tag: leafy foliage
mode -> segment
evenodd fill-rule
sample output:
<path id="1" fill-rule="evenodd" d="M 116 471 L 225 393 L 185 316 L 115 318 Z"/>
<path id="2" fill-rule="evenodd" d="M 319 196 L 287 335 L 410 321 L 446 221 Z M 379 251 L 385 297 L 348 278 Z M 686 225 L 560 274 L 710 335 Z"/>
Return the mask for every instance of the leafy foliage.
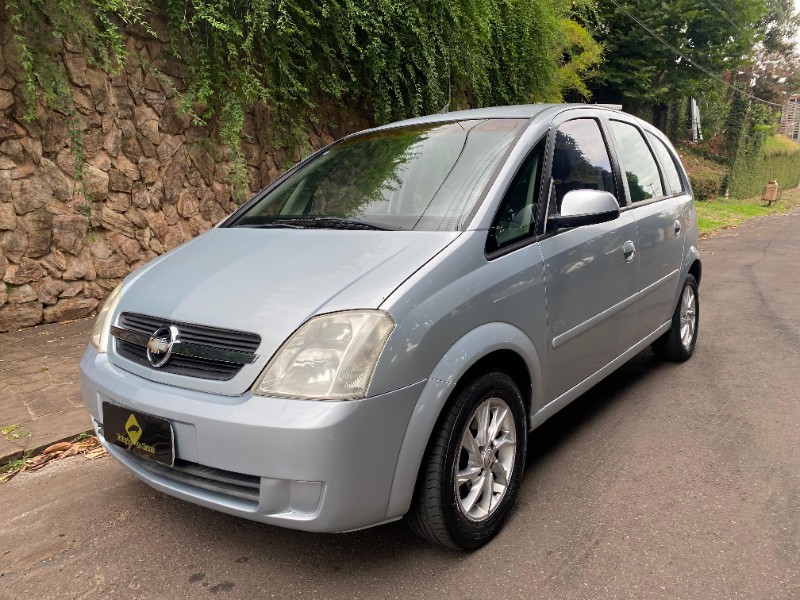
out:
<path id="1" fill-rule="evenodd" d="M 800 144 L 789 138 L 783 135 L 777 134 L 766 139 L 761 152 L 766 156 L 770 156 L 774 154 L 789 153 L 800 151 Z"/>
<path id="2" fill-rule="evenodd" d="M 67 115 L 74 115 L 74 109 L 64 66 L 58 56 L 65 45 L 81 50 L 90 64 L 97 65 L 109 72 L 117 72 L 123 58 L 127 55 L 121 26 L 131 24 L 146 26 L 143 6 L 135 0 L 92 0 L 87 4 L 77 0 L 11 0 L 5 3 L 6 11 L 14 32 L 14 37 L 24 77 L 23 87 L 27 103 L 26 119 L 36 118 L 36 101 L 38 92 L 42 94 L 52 109 Z"/>
<path id="3" fill-rule="evenodd" d="M 370 108 L 376 123 L 438 111 L 450 100 L 450 87 L 455 88 L 456 103 L 475 106 L 560 99 L 564 89 L 581 88 L 575 76 L 558 80 L 564 44 L 561 33 L 570 29 L 569 47 L 580 37 L 579 26 L 565 18 L 555 0 L 443 0 L 404 2 L 365 0 L 292 1 L 258 0 L 248 3 L 226 0 L 212 4 L 199 1 L 168 0 L 162 3 L 172 30 L 182 33 L 174 38 L 172 51 L 190 64 L 190 87 L 185 97 L 215 109 L 235 131 L 243 106 L 265 100 L 277 123 L 290 138 L 305 128 L 309 111 L 326 99 Z M 598 51 L 589 56 L 577 52 L 581 63 L 572 65 L 570 53 L 566 63 L 577 73 L 585 73 L 599 58 Z M 581 47 L 597 50 L 584 36 Z"/>
<path id="4" fill-rule="evenodd" d="M 596 68 L 601 61 L 603 47 L 593 39 L 587 30 L 572 19 L 562 19 L 561 26 L 565 42 L 564 53 L 570 59 L 560 66 L 557 72 L 557 85 L 562 93 L 572 92 L 584 98 L 590 97 L 591 93 L 586 84 L 586 79 L 597 75 Z"/>
<path id="5" fill-rule="evenodd" d="M 713 200 L 720 195 L 723 181 L 726 176 L 727 170 L 725 166 L 699 150 L 696 146 L 684 146 L 679 148 L 680 157 L 688 175 L 695 198 L 702 201 Z"/>
<path id="6" fill-rule="evenodd" d="M 85 184 L 85 154 L 82 124 L 75 109 L 65 67 L 59 55 L 65 46 L 82 50 L 88 63 L 99 66 L 109 72 L 117 72 L 121 67 L 121 60 L 127 55 L 121 26 L 137 24 L 149 30 L 144 18 L 144 10 L 136 0 L 92 0 L 88 5 L 78 0 L 8 0 L 5 6 L 22 68 L 24 97 L 26 102 L 25 120 L 34 120 L 37 115 L 37 98 L 41 94 L 51 109 L 65 115 L 71 150 L 75 159 L 73 176 L 81 183 L 87 202 L 83 209 L 89 214 L 88 195 Z"/>
<path id="7" fill-rule="evenodd" d="M 735 198 L 746 198 L 760 196 L 768 181 L 777 180 L 782 188 L 794 188 L 800 184 L 800 152 L 795 152 L 756 157 L 745 169 L 733 170 L 730 177 L 729 191 L 731 196 Z"/>
<path id="8" fill-rule="evenodd" d="M 140 32 L 150 33 L 151 12 L 167 21 L 171 53 L 186 67 L 186 88 L 178 90 L 185 110 L 198 122 L 217 120 L 220 140 L 234 150 L 242 173 L 240 143 L 246 112 L 254 105 L 263 101 L 270 111 L 276 144 L 292 144 L 301 141 L 319 103 L 341 103 L 372 114 L 376 123 L 439 111 L 447 102 L 456 107 L 560 100 L 565 92 L 585 96 L 589 93 L 583 81 L 600 59 L 600 48 L 580 25 L 570 19 L 567 7 L 557 0 L 417 0 L 402 2 L 387 0 L 162 0 L 11 0 L 5 4 L 14 28 L 25 76 L 28 117 L 35 117 L 37 96 L 43 97 L 53 110 L 72 112 L 70 92 L 59 53 L 64 45 L 85 53 L 87 60 L 109 72 L 117 71 L 127 55 L 124 26 L 137 26 Z M 582 0 L 582 6 L 590 6 L 592 0 Z"/>
<path id="9" fill-rule="evenodd" d="M 725 142 L 730 173 L 727 182 L 728 191 L 733 197 L 744 198 L 758 195 L 769 180 L 777 179 L 784 186 L 796 187 L 800 179 L 800 150 L 796 147 L 788 146 L 776 151 L 765 152 L 765 146 L 768 139 L 776 134 L 776 117 L 770 108 L 762 103 L 750 101 L 741 94 L 735 93 L 726 122 Z"/>
<path id="10" fill-rule="evenodd" d="M 720 195 L 723 182 L 725 178 L 723 173 L 710 172 L 694 173 L 689 174 L 690 182 L 694 196 L 696 200 L 705 201 L 712 200 Z"/>
<path id="11" fill-rule="evenodd" d="M 609 0 L 600 0 L 601 26 L 596 29 L 597 37 L 607 48 L 603 71 L 598 80 L 597 94 L 601 97 L 625 101 L 644 101 L 654 103 L 665 103 L 671 100 L 688 98 L 702 91 L 719 87 L 719 83 L 685 60 L 677 58 L 675 52 L 656 39 Z M 705 0 L 677 0 L 668 3 L 661 0 L 639 0 L 635 2 L 619 0 L 619 4 L 662 38 L 711 72 L 720 77 L 727 71 L 744 63 L 752 54 L 757 41 L 763 36 L 756 26 L 767 12 L 763 0 L 728 0 L 710 3 Z"/>
<path id="12" fill-rule="evenodd" d="M 735 93 L 725 122 L 725 149 L 729 160 L 731 164 L 735 163 L 739 157 L 743 154 L 746 144 L 747 124 L 749 116 L 750 102 L 742 93 Z"/>

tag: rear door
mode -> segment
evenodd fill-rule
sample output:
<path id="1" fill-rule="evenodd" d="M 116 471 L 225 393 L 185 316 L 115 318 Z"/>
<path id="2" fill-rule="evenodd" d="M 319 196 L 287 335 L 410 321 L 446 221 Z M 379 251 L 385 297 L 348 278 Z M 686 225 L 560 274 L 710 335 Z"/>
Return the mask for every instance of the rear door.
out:
<path id="1" fill-rule="evenodd" d="M 651 133 L 650 138 L 636 122 L 621 115 L 609 116 L 609 126 L 616 144 L 625 190 L 629 205 L 624 211 L 634 216 L 638 228 L 639 278 L 640 297 L 636 341 L 642 340 L 669 320 L 673 312 L 683 250 L 682 189 L 673 193 L 668 179 L 660 167 L 652 144 L 656 141 Z"/>
<path id="2" fill-rule="evenodd" d="M 553 400 L 599 370 L 634 344 L 637 318 L 636 304 L 638 253 L 629 251 L 637 245 L 636 221 L 629 210 L 615 220 L 606 223 L 555 231 L 546 231 L 539 242 L 543 258 L 548 320 L 548 365 L 545 392 L 547 400 Z M 564 195 L 570 191 L 582 189 L 603 190 L 624 198 L 619 170 L 615 168 L 599 111 L 581 110 L 563 113 L 554 122 L 551 131 L 551 149 L 548 214 L 557 214 Z"/>

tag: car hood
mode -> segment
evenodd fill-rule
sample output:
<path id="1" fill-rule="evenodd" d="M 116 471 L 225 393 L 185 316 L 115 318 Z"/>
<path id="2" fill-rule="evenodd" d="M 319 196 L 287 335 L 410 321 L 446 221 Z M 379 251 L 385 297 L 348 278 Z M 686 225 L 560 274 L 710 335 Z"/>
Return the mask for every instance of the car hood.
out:
<path id="1" fill-rule="evenodd" d="M 115 355 L 114 362 L 143 376 L 175 385 L 223 393 L 241 393 L 247 389 L 275 351 L 303 322 L 316 314 L 356 308 L 378 308 L 393 290 L 458 236 L 457 232 L 222 228 L 212 230 L 154 261 L 134 274 L 126 284 L 116 312 L 134 312 L 170 320 L 256 333 L 262 338 L 256 364 L 248 366 L 229 382 L 220 382 L 179 376 L 135 364 Z"/>

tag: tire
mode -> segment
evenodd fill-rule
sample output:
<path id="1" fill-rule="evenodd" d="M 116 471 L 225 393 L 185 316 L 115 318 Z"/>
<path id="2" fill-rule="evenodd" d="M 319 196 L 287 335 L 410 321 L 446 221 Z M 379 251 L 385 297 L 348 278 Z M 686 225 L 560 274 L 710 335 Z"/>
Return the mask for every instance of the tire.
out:
<path id="1" fill-rule="evenodd" d="M 423 539 L 455 549 L 474 550 L 487 543 L 500 531 L 514 504 L 524 469 L 527 438 L 527 416 L 521 393 L 512 379 L 502 372 L 492 372 L 475 377 L 457 393 L 453 401 L 445 409 L 433 433 L 420 470 L 412 506 L 407 519 L 412 530 Z M 503 490 L 503 478 L 508 483 Z M 457 484 L 457 473 L 461 474 Z"/>
<path id="2" fill-rule="evenodd" d="M 688 360 L 694 352 L 698 336 L 700 311 L 698 285 L 693 275 L 689 274 L 686 278 L 675 310 L 672 319 L 672 324 L 669 330 L 652 344 L 652 349 L 657 356 L 662 359 L 675 362 L 682 362 Z M 687 336 L 686 326 L 691 329 Z M 687 305 L 687 298 L 693 299 Z"/>

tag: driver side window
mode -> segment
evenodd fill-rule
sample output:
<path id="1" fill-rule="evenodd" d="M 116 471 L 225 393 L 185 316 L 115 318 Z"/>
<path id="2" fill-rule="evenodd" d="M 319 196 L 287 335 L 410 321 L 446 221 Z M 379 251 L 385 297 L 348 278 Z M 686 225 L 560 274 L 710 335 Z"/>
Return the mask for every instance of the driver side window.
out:
<path id="1" fill-rule="evenodd" d="M 488 237 L 487 244 L 487 252 L 492 252 L 522 240 L 535 234 L 536 219 L 539 203 L 539 196 L 541 184 L 541 174 L 544 157 L 546 139 L 541 139 L 526 158 L 511 183 L 503 199 Z"/>
<path id="2" fill-rule="evenodd" d="M 608 150 L 598 122 L 591 118 L 580 118 L 563 123 L 557 131 L 555 141 L 552 172 L 557 214 L 561 212 L 561 204 L 566 193 L 576 190 L 595 190 L 606 191 L 618 198 L 615 181 Z"/>

